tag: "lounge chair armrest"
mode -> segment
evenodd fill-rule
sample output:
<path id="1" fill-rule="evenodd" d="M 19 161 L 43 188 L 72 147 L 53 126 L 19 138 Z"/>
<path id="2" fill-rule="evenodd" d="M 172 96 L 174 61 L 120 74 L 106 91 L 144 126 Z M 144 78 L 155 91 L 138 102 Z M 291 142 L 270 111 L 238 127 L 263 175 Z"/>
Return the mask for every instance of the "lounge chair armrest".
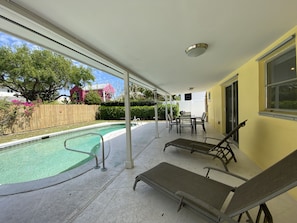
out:
<path id="1" fill-rule="evenodd" d="M 249 180 L 248 179 L 236 174 L 217 168 L 211 167 L 204 167 L 204 169 L 208 169 L 207 172 L 206 176 L 207 178 L 210 172 L 210 170 L 212 170 L 223 173 L 227 175 L 229 175 L 242 180 L 245 181 Z"/>
<path id="2" fill-rule="evenodd" d="M 180 210 L 183 205 L 185 200 L 189 200 L 188 201 L 197 205 L 197 208 L 201 208 L 200 209 L 202 212 L 203 210 L 208 213 L 207 216 L 212 218 L 215 222 L 222 222 L 235 223 L 237 222 L 230 217 L 226 215 L 222 212 L 214 207 L 203 201 L 183 191 L 177 191 L 175 194 L 176 196 L 180 198 L 180 203 L 178 208 L 178 212 Z"/>

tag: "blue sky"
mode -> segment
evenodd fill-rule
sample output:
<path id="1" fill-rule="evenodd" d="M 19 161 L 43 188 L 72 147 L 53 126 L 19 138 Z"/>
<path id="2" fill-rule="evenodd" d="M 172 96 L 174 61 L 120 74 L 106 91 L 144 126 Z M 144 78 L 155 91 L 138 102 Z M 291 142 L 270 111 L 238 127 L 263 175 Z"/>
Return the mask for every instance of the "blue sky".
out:
<path id="1" fill-rule="evenodd" d="M 94 85 L 95 84 L 102 84 L 109 83 L 114 87 L 115 91 L 115 97 L 116 97 L 122 94 L 124 89 L 124 80 L 114 76 L 97 69 L 91 68 L 92 72 L 95 77 Z M 42 49 L 42 48 L 29 42 L 23 40 L 7 34 L 2 32 L 0 32 L 0 48 L 1 46 L 5 46 L 12 47 L 21 46 L 25 44 L 31 49 Z M 69 93 L 68 89 L 67 91 L 62 91 L 59 93 L 64 94 L 64 93 L 69 94 Z M 84 65 L 76 61 L 73 61 L 73 63 L 79 65 Z"/>

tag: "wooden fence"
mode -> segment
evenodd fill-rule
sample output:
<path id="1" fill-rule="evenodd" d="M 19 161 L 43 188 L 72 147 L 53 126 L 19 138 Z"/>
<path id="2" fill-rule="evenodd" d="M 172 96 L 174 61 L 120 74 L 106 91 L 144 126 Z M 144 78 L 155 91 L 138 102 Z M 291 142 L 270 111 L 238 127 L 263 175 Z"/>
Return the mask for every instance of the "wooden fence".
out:
<path id="1" fill-rule="evenodd" d="M 52 127 L 72 124 L 79 123 L 96 120 L 96 114 L 98 110 L 98 105 L 78 105 L 74 104 L 68 105 L 42 105 L 34 106 L 34 110 L 31 117 L 25 118 L 27 119 L 22 118 L 18 120 L 14 125 L 11 130 L 15 133 L 19 132 L 28 131 L 46 128 Z"/>

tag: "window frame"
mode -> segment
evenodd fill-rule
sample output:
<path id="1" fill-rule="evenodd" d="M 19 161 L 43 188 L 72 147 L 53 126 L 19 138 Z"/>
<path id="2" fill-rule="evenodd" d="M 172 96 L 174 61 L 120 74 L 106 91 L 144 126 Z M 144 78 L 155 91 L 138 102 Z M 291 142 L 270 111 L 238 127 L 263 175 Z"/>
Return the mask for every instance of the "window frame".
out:
<path id="1" fill-rule="evenodd" d="M 295 116 L 297 116 L 297 109 L 290 109 L 272 108 L 268 108 L 268 87 L 270 87 L 274 85 L 276 85 L 276 83 L 268 84 L 267 79 L 268 79 L 267 68 L 267 64 L 272 61 L 287 53 L 293 49 L 295 49 L 295 60 L 297 60 L 297 55 L 296 57 L 297 51 L 295 40 L 295 36 L 294 35 L 291 39 L 281 44 L 270 52 L 268 53 L 260 59 L 258 59 L 260 71 L 259 79 L 260 89 L 259 112 L 260 114 L 265 115 L 276 117 L 288 116 L 284 118 L 294 119 L 295 121 Z M 291 79 L 290 78 L 291 82 L 296 81 L 297 81 L 297 72 L 295 67 L 295 71 L 296 75 L 295 78 Z M 284 81 L 280 81 L 279 84 Z M 289 78 L 288 80 L 285 81 L 289 81 Z"/>

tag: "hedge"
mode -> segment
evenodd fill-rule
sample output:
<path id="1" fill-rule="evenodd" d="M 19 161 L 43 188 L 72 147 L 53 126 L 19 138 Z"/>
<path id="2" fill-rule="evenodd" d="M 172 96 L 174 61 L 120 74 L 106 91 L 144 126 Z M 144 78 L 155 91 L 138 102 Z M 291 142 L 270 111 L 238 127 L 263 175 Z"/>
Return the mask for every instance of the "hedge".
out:
<path id="1" fill-rule="evenodd" d="M 102 103 L 98 110 L 97 119 L 108 120 L 121 120 L 125 118 L 125 107 L 123 106 L 118 106 L 104 105 Z M 150 105 L 144 105 L 142 106 L 132 106 L 130 107 L 131 111 L 131 118 L 132 120 L 134 116 L 141 119 L 142 120 L 153 120 L 155 116 L 155 110 L 154 106 Z M 166 106 L 164 105 L 158 105 L 158 119 L 163 120 L 165 120 L 165 110 Z M 176 105 L 172 105 L 173 115 L 173 116 L 177 116 L 178 112 L 178 106 Z M 170 105 L 167 105 L 168 109 L 168 113 L 170 110 Z"/>
<path id="2" fill-rule="evenodd" d="M 130 101 L 130 106 L 154 106 L 156 103 L 153 101 Z M 118 101 L 109 101 L 107 102 L 102 102 L 101 105 L 106 106 L 124 106 L 124 102 Z"/>

